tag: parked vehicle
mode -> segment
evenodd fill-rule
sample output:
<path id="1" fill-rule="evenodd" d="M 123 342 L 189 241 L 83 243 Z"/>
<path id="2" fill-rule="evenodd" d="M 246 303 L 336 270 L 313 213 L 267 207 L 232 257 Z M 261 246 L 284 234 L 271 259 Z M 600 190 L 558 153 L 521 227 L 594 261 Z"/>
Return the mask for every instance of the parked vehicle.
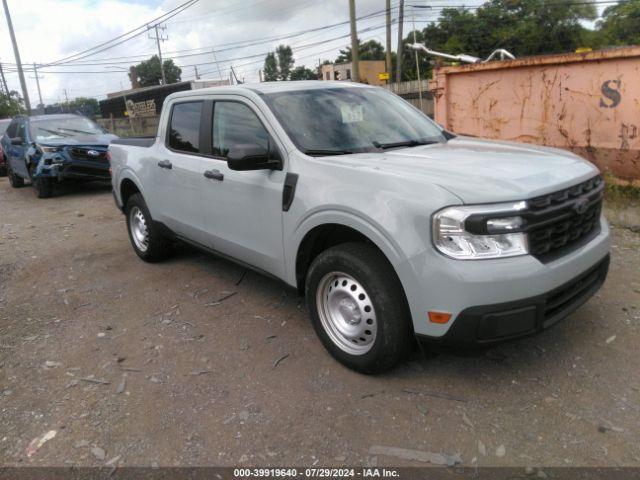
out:
<path id="1" fill-rule="evenodd" d="M 6 159 L 1 144 L 0 145 L 0 176 L 6 176 L 7 172 L 6 163 Z M 0 137 L 4 134 L 7 128 L 11 122 L 11 119 L 2 119 L 0 122 Z"/>
<path id="2" fill-rule="evenodd" d="M 160 261 L 170 253 L 170 241 L 177 239 L 220 254 L 275 277 L 305 294 L 314 329 L 329 352 L 345 365 L 363 372 L 378 372 L 393 366 L 410 352 L 415 338 L 436 344 L 485 345 L 538 332 L 570 314 L 596 292 L 605 280 L 609 259 L 609 229 L 601 213 L 604 183 L 593 165 L 571 153 L 549 148 L 460 137 L 445 131 L 408 103 L 383 89 L 347 82 L 281 82 L 197 90 L 170 95 L 164 105 L 156 138 L 117 139 L 109 146 L 115 202 L 125 213 L 130 240 L 136 255 L 148 262 Z"/>
<path id="3" fill-rule="evenodd" d="M 23 186 L 26 179 L 32 183 L 39 198 L 46 198 L 52 196 L 54 182 L 75 181 L 109 181 L 110 177 L 107 150 L 109 142 L 117 137 L 108 133 L 89 118 L 71 114 L 36 116 L 20 116 L 13 119 L 2 138 L 1 144 L 7 158 L 8 175 L 12 186 L 18 188 Z"/>

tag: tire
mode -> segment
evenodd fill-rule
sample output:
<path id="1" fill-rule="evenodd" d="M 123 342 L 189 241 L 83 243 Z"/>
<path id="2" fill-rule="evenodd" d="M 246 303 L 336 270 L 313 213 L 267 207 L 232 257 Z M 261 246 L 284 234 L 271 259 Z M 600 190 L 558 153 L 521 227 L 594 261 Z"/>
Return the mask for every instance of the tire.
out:
<path id="1" fill-rule="evenodd" d="M 53 194 L 53 182 L 51 178 L 43 177 L 37 177 L 31 180 L 35 191 L 38 198 L 50 198 Z"/>
<path id="2" fill-rule="evenodd" d="M 394 270 L 382 253 L 372 246 L 364 243 L 344 243 L 326 250 L 314 259 L 307 274 L 305 292 L 312 324 L 318 336 L 329 353 L 340 362 L 351 369 L 368 374 L 380 373 L 393 367 L 406 358 L 412 351 L 415 345 L 410 314 L 402 286 Z"/>
<path id="3" fill-rule="evenodd" d="M 7 174 L 9 178 L 10 185 L 14 188 L 20 188 L 24 186 L 24 179 L 15 174 L 10 166 L 9 162 L 7 162 Z"/>
<path id="4" fill-rule="evenodd" d="M 162 235 L 157 226 L 153 221 L 142 195 L 138 193 L 133 195 L 128 199 L 125 209 L 127 228 L 131 243 L 136 254 L 143 260 L 151 263 L 158 262 L 166 258 L 170 252 L 170 242 Z"/>

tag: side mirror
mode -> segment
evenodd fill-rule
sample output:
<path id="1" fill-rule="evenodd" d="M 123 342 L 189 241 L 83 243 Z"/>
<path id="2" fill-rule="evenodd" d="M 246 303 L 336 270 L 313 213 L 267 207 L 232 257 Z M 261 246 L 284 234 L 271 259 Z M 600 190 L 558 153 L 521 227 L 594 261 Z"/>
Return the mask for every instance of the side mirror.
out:
<path id="1" fill-rule="evenodd" d="M 255 144 L 239 144 L 231 146 L 227 154 L 227 161 L 228 165 L 231 170 L 241 171 L 267 169 L 272 170 L 278 170 L 282 169 L 282 163 L 277 153 L 273 151 L 269 152 L 267 149 Z"/>
<path id="2" fill-rule="evenodd" d="M 11 144 L 14 145 L 20 146 L 24 144 L 24 141 L 22 137 L 15 137 L 11 138 Z"/>

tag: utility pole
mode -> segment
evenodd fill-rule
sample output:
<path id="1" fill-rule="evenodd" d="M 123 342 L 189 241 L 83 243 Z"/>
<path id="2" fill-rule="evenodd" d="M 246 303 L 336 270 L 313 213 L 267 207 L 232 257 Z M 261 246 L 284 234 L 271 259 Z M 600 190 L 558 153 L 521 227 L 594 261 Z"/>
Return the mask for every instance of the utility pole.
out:
<path id="1" fill-rule="evenodd" d="M 67 91 L 66 89 L 63 89 L 66 101 L 66 108 L 67 112 L 65 113 L 69 113 L 69 101 Z"/>
<path id="2" fill-rule="evenodd" d="M 157 23 L 153 26 L 147 26 L 148 31 L 152 29 L 156 32 L 154 36 L 149 36 L 150 39 L 156 40 L 160 65 L 162 81 L 162 85 L 167 85 L 166 79 L 162 56 L 161 46 L 160 42 L 168 41 L 168 36 L 163 32 L 166 32 L 166 26 L 159 26 Z M 161 31 L 160 33 L 159 28 Z"/>
<path id="3" fill-rule="evenodd" d="M 396 78 L 396 83 L 400 83 L 402 76 L 402 66 L 403 44 L 403 30 L 404 8 L 404 0 L 400 0 L 399 6 L 398 29 L 397 61 Z"/>
<path id="4" fill-rule="evenodd" d="M 36 83 L 37 85 L 38 94 L 39 98 L 39 103 L 38 107 L 43 106 L 44 106 L 42 98 L 39 80 L 38 72 L 36 63 L 33 64 L 33 65 Z"/>
<path id="5" fill-rule="evenodd" d="M 7 0 L 3 0 L 3 4 L 6 17 L 7 21 L 8 28 L 10 35 L 12 43 L 22 91 L 23 97 L 28 114 L 31 112 L 31 106 L 23 70 L 22 67 L 19 51 L 10 15 L 9 9 L 7 4 Z"/>
<path id="6" fill-rule="evenodd" d="M 423 111 L 423 102 L 422 89 L 420 69 L 418 51 L 414 49 L 415 55 L 416 69 L 418 82 L 419 102 L 419 106 L 421 111 Z M 412 10 L 412 16 L 413 38 L 414 44 L 418 43 L 417 42 L 416 36 L 415 21 L 415 9 Z"/>
<path id="7" fill-rule="evenodd" d="M 7 97 L 9 96 L 9 92 L 8 87 L 4 73 L 3 68 L 1 62 L 0 65 L 0 74 L 4 91 L 6 93 Z"/>
<path id="8" fill-rule="evenodd" d="M 391 35 L 391 0 L 386 0 L 386 72 L 391 76 L 392 68 L 392 59 L 391 50 L 392 46 Z M 391 82 L 390 78 L 387 83 Z"/>
<path id="9" fill-rule="evenodd" d="M 356 21 L 355 0 L 349 0 L 350 25 L 351 31 L 352 65 L 352 79 L 357 82 L 361 81 L 360 80 L 359 69 L 359 47 L 358 43 Z"/>
<path id="10" fill-rule="evenodd" d="M 195 75 L 195 79 L 197 80 L 201 79 L 200 78 L 198 71 L 197 66 L 194 66 Z"/>
<path id="11" fill-rule="evenodd" d="M 233 77 L 234 80 L 235 78 L 235 83 L 236 85 L 244 83 L 240 81 L 239 81 L 237 76 L 233 67 L 233 65 L 231 65 L 230 68 L 231 73 Z"/>
<path id="12" fill-rule="evenodd" d="M 212 52 L 214 60 L 216 64 L 217 71 L 220 78 L 222 81 L 222 75 L 219 63 L 216 56 L 215 49 L 212 49 Z"/>

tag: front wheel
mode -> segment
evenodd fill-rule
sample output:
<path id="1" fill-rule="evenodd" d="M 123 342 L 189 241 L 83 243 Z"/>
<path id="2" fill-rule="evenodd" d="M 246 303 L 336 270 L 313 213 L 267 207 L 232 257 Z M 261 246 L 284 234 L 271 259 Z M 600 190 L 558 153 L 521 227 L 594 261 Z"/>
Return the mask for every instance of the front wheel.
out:
<path id="1" fill-rule="evenodd" d="M 53 194 L 53 182 L 51 178 L 45 177 L 36 177 L 32 181 L 36 194 L 38 198 L 50 198 Z"/>
<path id="2" fill-rule="evenodd" d="M 351 369 L 365 373 L 378 373 L 393 367 L 411 352 L 414 344 L 411 327 L 411 318 L 402 287 L 392 267 L 382 253 L 372 246 L 364 243 L 347 243 L 330 248 L 319 255 L 312 263 L 307 275 L 306 286 L 306 299 L 314 329 L 325 347 L 336 359 Z"/>
<path id="3" fill-rule="evenodd" d="M 9 162 L 7 160 L 7 174 L 9 178 L 10 185 L 14 188 L 20 188 L 24 186 L 24 179 L 15 174 L 15 173 L 11 167 Z"/>
<path id="4" fill-rule="evenodd" d="M 125 211 L 129 237 L 134 250 L 139 257 L 145 261 L 150 262 L 157 262 L 167 257 L 170 251 L 170 244 L 154 224 L 145 202 L 141 194 L 134 194 L 127 200 Z"/>

